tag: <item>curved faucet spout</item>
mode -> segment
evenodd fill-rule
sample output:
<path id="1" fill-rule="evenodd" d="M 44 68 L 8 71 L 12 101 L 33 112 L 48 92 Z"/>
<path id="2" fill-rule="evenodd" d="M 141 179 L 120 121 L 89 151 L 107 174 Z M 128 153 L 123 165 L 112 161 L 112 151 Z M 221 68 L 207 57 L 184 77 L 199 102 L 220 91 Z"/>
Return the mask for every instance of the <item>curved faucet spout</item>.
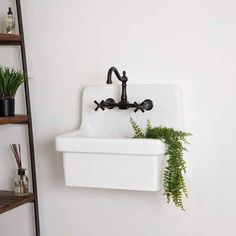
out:
<path id="1" fill-rule="evenodd" d="M 126 77 L 126 73 L 127 72 L 123 71 L 123 75 L 121 76 L 118 71 L 117 68 L 113 67 L 111 67 L 108 72 L 107 78 L 107 82 L 105 83 L 110 84 L 112 84 L 112 80 L 111 75 L 112 77 L 112 73 L 113 71 L 120 82 L 121 80 L 122 84 L 122 92 L 121 96 L 120 109 L 127 109 L 128 107 L 127 94 L 126 89 L 128 78 Z"/>
<path id="2" fill-rule="evenodd" d="M 105 83 L 109 84 L 112 84 L 112 72 L 114 72 L 119 81 L 123 82 L 127 82 L 128 78 L 126 77 L 126 73 L 127 72 L 123 71 L 123 76 L 121 76 L 116 67 L 111 67 L 108 72 L 107 77 L 107 82 Z"/>

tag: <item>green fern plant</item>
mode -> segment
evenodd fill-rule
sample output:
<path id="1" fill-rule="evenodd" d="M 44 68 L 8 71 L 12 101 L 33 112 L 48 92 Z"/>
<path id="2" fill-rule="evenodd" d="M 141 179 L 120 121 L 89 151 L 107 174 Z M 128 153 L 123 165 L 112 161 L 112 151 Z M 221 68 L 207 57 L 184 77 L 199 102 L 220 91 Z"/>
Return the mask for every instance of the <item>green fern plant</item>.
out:
<path id="1" fill-rule="evenodd" d="M 24 81 L 25 79 L 25 77 L 23 73 L 19 71 L 5 67 L 0 67 L 0 98 L 5 99 L 10 98 L 14 98 L 19 87 Z"/>
<path id="2" fill-rule="evenodd" d="M 140 138 L 157 139 L 163 141 L 167 146 L 167 150 L 165 154 L 167 158 L 167 165 L 165 168 L 163 176 L 163 182 L 164 194 L 167 198 L 168 204 L 172 200 L 176 207 L 180 207 L 184 211 L 183 199 L 183 195 L 188 196 L 185 182 L 184 177 L 185 172 L 186 174 L 186 164 L 183 158 L 183 151 L 187 151 L 184 146 L 187 142 L 186 137 L 191 135 L 190 133 L 186 133 L 181 131 L 177 131 L 172 128 L 163 127 L 161 126 L 152 128 L 151 123 L 148 119 L 147 123 L 147 127 L 144 133 L 137 123 L 131 118 L 130 119 L 131 124 L 135 133 L 133 138 Z"/>

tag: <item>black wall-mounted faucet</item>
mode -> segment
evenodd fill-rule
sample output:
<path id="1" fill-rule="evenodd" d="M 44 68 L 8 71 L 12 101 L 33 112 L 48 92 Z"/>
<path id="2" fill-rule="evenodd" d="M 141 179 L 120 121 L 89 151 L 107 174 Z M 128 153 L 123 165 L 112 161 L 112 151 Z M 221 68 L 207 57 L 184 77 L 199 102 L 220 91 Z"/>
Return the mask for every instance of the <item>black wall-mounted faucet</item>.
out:
<path id="1" fill-rule="evenodd" d="M 126 73 L 127 72 L 123 71 L 123 75 L 121 76 L 117 69 L 115 67 L 111 67 L 108 72 L 107 79 L 107 84 L 112 84 L 112 72 L 114 72 L 119 81 L 123 82 L 122 83 L 122 86 L 121 101 L 117 103 L 115 101 L 113 98 L 109 98 L 104 101 L 103 100 L 99 103 L 96 101 L 93 102 L 98 106 L 95 109 L 96 112 L 100 107 L 104 112 L 105 108 L 110 109 L 114 109 L 112 108 L 117 107 L 120 109 L 127 109 L 131 107 L 135 108 L 134 112 L 136 112 L 140 109 L 143 113 L 146 109 L 147 111 L 152 109 L 154 105 L 152 101 L 153 100 L 147 99 L 145 100 L 141 103 L 140 104 L 136 102 L 133 103 L 129 103 L 127 99 L 127 90 L 126 92 L 128 78 L 126 77 Z"/>

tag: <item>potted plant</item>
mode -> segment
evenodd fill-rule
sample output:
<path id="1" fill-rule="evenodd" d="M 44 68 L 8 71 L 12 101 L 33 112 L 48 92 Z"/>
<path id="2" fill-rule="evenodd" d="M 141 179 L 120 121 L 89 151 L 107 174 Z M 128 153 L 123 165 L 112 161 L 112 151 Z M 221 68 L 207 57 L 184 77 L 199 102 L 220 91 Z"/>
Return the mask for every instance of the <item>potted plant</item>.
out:
<path id="1" fill-rule="evenodd" d="M 25 78 L 24 74 L 20 71 L 19 71 L 5 67 L 0 67 L 0 117 L 9 116 L 14 116 L 15 114 L 15 96 L 18 89 L 20 85 L 24 82 Z"/>
<path id="2" fill-rule="evenodd" d="M 165 155 L 167 158 L 167 164 L 164 171 L 163 176 L 163 181 L 164 195 L 166 196 L 168 204 L 171 200 L 175 205 L 175 206 L 180 208 L 184 211 L 183 199 L 183 195 L 187 196 L 187 189 L 184 178 L 184 175 L 186 171 L 186 165 L 185 161 L 183 157 L 183 152 L 188 150 L 184 146 L 185 143 L 187 143 L 186 138 L 192 134 L 181 131 L 177 131 L 172 128 L 169 128 L 161 126 L 157 127 L 152 127 L 149 119 L 147 122 L 147 127 L 144 133 L 136 122 L 131 118 L 130 121 L 133 128 L 135 134 L 133 138 L 140 138 L 157 139 L 162 141 L 166 144 L 167 148 Z"/>

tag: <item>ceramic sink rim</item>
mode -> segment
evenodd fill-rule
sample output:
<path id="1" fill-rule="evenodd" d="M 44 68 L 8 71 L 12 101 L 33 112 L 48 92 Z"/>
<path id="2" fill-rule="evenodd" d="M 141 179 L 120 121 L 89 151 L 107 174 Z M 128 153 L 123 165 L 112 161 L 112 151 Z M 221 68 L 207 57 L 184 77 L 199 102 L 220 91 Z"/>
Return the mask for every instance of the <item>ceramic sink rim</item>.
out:
<path id="1" fill-rule="evenodd" d="M 76 131 L 70 132 L 66 134 L 60 135 L 56 137 L 56 150 L 62 152 L 71 152 L 94 153 L 102 153 L 117 154 L 121 155 L 125 154 L 136 155 L 161 155 L 165 154 L 166 150 L 166 145 L 161 140 L 149 139 L 120 138 L 94 137 L 86 136 L 87 132 L 83 129 L 81 129 Z"/>

